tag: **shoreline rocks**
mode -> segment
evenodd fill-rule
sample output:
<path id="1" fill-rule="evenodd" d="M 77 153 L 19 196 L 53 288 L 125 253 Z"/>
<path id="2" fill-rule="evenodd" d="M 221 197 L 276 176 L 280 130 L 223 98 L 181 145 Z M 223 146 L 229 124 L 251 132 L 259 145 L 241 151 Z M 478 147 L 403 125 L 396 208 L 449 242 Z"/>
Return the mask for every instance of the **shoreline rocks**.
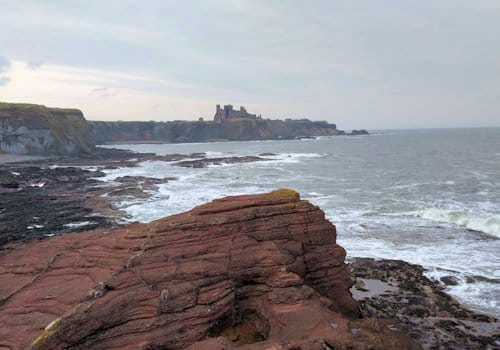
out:
<path id="1" fill-rule="evenodd" d="M 102 170 L 133 167 L 144 161 L 155 161 L 168 162 L 175 166 L 194 168 L 201 168 L 217 165 L 265 161 L 270 159 L 255 156 L 207 158 L 205 153 L 155 155 L 146 153 L 135 153 L 127 151 L 101 148 L 97 148 L 94 153 L 77 157 L 56 157 L 30 160 L 5 164 L 0 164 L 0 194 L 2 198 L 0 205 L 0 249 L 19 242 L 26 242 L 72 231 L 81 231 L 101 227 L 112 227 L 126 219 L 126 213 L 120 210 L 124 201 L 149 198 L 157 191 L 160 185 L 177 180 L 168 176 L 161 178 L 130 176 L 124 176 L 105 182 L 99 179 L 105 175 Z"/>
<path id="2" fill-rule="evenodd" d="M 180 161 L 172 164 L 181 167 L 192 168 L 203 168 L 214 165 L 232 164 L 241 163 L 246 163 L 264 161 L 269 161 L 269 158 L 264 158 L 260 156 L 235 156 L 231 157 L 206 158 L 194 160 L 190 160 Z"/>
<path id="3" fill-rule="evenodd" d="M 66 294 L 72 283 L 83 283 L 72 305 L 84 305 L 89 300 L 98 299 L 116 288 L 108 282 L 108 277 L 123 269 L 114 263 L 121 261 L 128 269 L 135 264 L 136 254 L 148 246 L 152 233 L 157 231 L 157 224 L 134 224 L 111 229 L 124 214 L 112 208 L 112 203 L 128 194 L 124 192 L 103 198 L 102 194 L 112 191 L 130 190 L 145 193 L 155 190 L 157 185 L 177 180 L 171 177 L 157 178 L 126 176 L 116 178 L 112 184 L 99 182 L 100 169 L 119 166 L 135 166 L 143 160 L 159 160 L 173 163 L 188 160 L 211 160 L 203 154 L 156 156 L 152 154 L 139 155 L 129 152 L 102 149 L 102 153 L 93 157 L 63 158 L 0 166 L 0 193 L 2 200 L 0 207 L 0 243 L 5 250 L 0 253 L 0 293 L 3 278 L 7 278 L 6 286 L 39 278 L 47 273 L 47 278 L 63 278 L 58 285 Z M 466 309 L 445 293 L 442 286 L 424 276 L 422 267 L 398 261 L 355 258 L 350 266 L 355 285 L 350 290 L 358 301 L 363 318 L 331 322 L 330 328 L 350 332 L 345 341 L 363 329 L 365 342 L 379 342 L 371 336 L 378 332 L 391 339 L 395 335 L 383 333 L 387 329 L 398 334 L 406 333 L 425 349 L 443 348 L 450 349 L 462 349 L 462 343 L 471 349 L 496 349 L 500 345 L 498 320 Z M 189 349 L 230 349 L 234 348 L 259 349 L 270 344 L 271 330 L 268 318 L 252 309 L 231 313 L 231 318 L 216 322 L 206 333 L 206 339 L 192 344 Z M 267 207 L 244 195 L 242 201 L 227 200 L 237 207 L 230 210 L 220 209 L 221 204 L 225 209 L 224 199 L 201 207 L 201 214 L 196 209 L 180 216 L 190 216 L 189 227 L 181 230 L 187 237 L 186 247 L 191 246 L 204 225 L 218 227 L 219 221 L 209 224 L 197 221 L 201 217 L 212 217 L 224 214 L 235 229 L 242 230 L 249 222 L 243 221 L 234 213 L 244 209 Z M 322 317 L 329 319 L 333 301 L 339 298 L 324 295 L 331 285 L 331 281 L 311 287 L 309 280 L 302 277 L 303 287 L 292 297 L 286 294 L 286 300 L 293 300 L 298 295 L 319 310 L 326 308 L 330 312 L 316 311 Z M 319 338 L 301 344 L 305 349 L 327 349 L 337 343 L 307 327 L 308 310 L 300 323 L 289 325 Z M 68 311 L 68 305 L 60 306 L 58 300 L 67 301 L 65 296 L 56 297 L 50 286 L 41 283 L 40 305 L 45 305 L 45 298 L 51 302 L 49 307 Z M 334 248 L 328 252 L 320 251 L 310 255 L 321 265 L 339 259 Z M 278 247 L 292 234 L 299 234 L 294 230 L 282 231 L 271 229 L 270 235 L 279 234 Z M 303 207 L 299 207 L 291 216 L 281 207 L 276 217 L 304 217 Z M 289 191 L 283 204 L 285 208 L 303 202 Z M 53 271 L 51 259 L 60 253 L 61 248 L 62 264 L 69 261 L 68 266 L 57 265 Z M 2 259 L 10 254 L 19 257 L 19 265 L 6 263 Z M 250 220 L 264 220 L 266 224 L 275 219 L 274 214 L 269 217 L 265 216 L 250 216 Z M 2 305 L 12 297 L 0 294 L 0 318 L 2 314 Z M 38 335 L 47 335 L 43 330 L 53 319 L 46 318 L 46 325 L 39 325 Z M 173 230 L 180 227 L 175 215 L 157 222 L 174 220 Z M 270 285 L 275 289 L 274 282 L 267 281 L 258 289 L 260 293 Z M 9 343 L 3 343 L 0 334 L 0 348 L 19 348 Z M 50 335 L 59 325 L 59 320 L 47 329 Z M 168 289 L 160 298 L 170 299 L 173 292 Z M 96 171 L 88 171 L 74 166 L 94 166 Z M 308 220 L 320 220 L 317 214 L 312 215 L 306 211 Z M 102 229 L 70 235 L 64 233 L 85 231 L 98 227 Z M 72 249 L 60 246 L 60 242 L 71 242 Z M 183 247 L 180 260 L 190 256 Z M 107 256 L 114 264 L 101 260 L 100 254 Z M 271 303 L 284 297 L 279 293 L 277 298 L 270 296 Z M 257 242 L 265 242 L 269 237 L 264 234 Z M 286 285 L 301 284 L 292 278 Z M 132 247 L 127 245 L 130 239 L 138 244 Z M 43 239 L 43 241 L 23 244 L 34 239 Z M 28 310 L 38 310 L 34 303 Z M 285 250 L 296 249 L 287 244 Z M 281 344 L 285 342 L 284 337 L 278 337 Z M 114 257 L 116 248 L 120 257 Z M 249 202 L 240 208 L 242 202 Z M 64 166 L 53 167 L 56 163 Z M 83 257 L 78 254 L 90 254 Z"/>
<path id="4" fill-rule="evenodd" d="M 369 132 L 367 130 L 363 129 L 358 129 L 360 130 L 353 130 L 349 133 L 345 135 L 352 136 L 365 135 L 369 135 Z"/>
<path id="5" fill-rule="evenodd" d="M 425 349 L 500 349 L 500 321 L 494 317 L 469 310 L 461 305 L 453 298 L 444 292 L 444 287 L 438 283 L 425 277 L 423 267 L 398 260 L 378 260 L 367 258 L 351 258 L 349 264 L 355 283 L 351 291 L 358 301 L 363 316 L 392 319 L 398 321 L 402 328 Z"/>
<path id="6" fill-rule="evenodd" d="M 267 194 L 226 197 L 195 208 L 191 211 L 146 224 L 133 224 L 110 230 L 96 230 L 74 235 L 66 235 L 28 244 L 9 252 L 0 252 L 0 348 L 13 349 L 31 347 L 35 349 L 209 349 L 268 349 L 273 348 L 306 349 L 370 348 L 377 349 L 420 349 L 418 345 L 401 331 L 401 327 L 396 321 L 373 318 L 359 319 L 358 305 L 349 292 L 352 282 L 345 264 L 345 250 L 335 243 L 335 226 L 325 219 L 322 211 L 290 190 L 279 190 Z"/>
<path id="7" fill-rule="evenodd" d="M 463 349 L 496 349 L 500 341 L 498 319 L 466 309 L 444 292 L 442 286 L 424 276 L 422 267 L 401 261 L 354 258 L 344 265 L 345 251 L 335 243 L 335 227 L 326 220 L 320 209 L 299 198 L 297 193 L 288 189 L 260 195 L 228 197 L 149 224 L 135 224 L 59 236 L 12 247 L 0 253 L 0 321 L 11 331 L 0 335 L 0 348 L 15 349 L 28 346 L 33 341 L 35 349 L 82 348 L 141 348 L 145 345 L 195 349 L 264 349 L 275 346 L 309 349 L 351 348 L 398 349 Z M 172 179 L 158 179 L 123 177 L 116 180 L 125 184 L 145 182 L 152 186 Z M 73 168 L 65 168 L 71 172 L 62 176 L 80 173 Z"/>
<path id="8" fill-rule="evenodd" d="M 114 224 L 113 217 L 118 217 L 118 213 L 113 213 L 106 200 L 100 196 L 102 192 L 99 181 L 93 178 L 105 175 L 100 172 L 95 172 L 73 167 L 44 168 L 33 166 L 13 166 L 9 167 L 0 167 L 0 250 L 20 242 L 26 242 L 36 239 L 40 239 L 70 231 L 78 231 L 100 227 L 108 227 Z"/>

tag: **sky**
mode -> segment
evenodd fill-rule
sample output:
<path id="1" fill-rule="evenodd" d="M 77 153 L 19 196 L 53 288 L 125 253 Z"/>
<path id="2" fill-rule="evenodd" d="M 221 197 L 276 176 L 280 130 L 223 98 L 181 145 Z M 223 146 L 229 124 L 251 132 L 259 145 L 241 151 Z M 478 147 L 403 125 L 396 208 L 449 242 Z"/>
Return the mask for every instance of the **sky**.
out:
<path id="1" fill-rule="evenodd" d="M 215 1 L 125 0 L 0 0 L 0 101 L 35 103 L 50 106 L 80 108 L 89 120 L 164 120 L 212 118 L 217 104 L 244 105 L 249 112 L 260 114 L 266 118 L 306 118 L 333 122 L 343 129 L 365 128 L 371 129 L 444 127 L 500 126 L 500 0 L 424 0 L 420 1 L 382 0 L 313 0 L 219 0 Z"/>

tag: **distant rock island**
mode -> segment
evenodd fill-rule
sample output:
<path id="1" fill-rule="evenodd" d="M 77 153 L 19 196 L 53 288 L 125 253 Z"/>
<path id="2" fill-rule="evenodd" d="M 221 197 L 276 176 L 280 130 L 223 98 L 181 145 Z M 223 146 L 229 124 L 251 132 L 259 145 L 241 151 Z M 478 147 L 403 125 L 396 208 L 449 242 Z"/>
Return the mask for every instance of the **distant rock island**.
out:
<path id="1" fill-rule="evenodd" d="M 337 129 L 336 125 L 325 121 L 312 121 L 308 119 L 265 119 L 258 115 L 249 113 L 243 106 L 237 110 L 231 105 L 217 106 L 213 120 L 206 121 L 201 118 L 196 121 L 177 120 L 164 122 L 148 121 L 86 121 L 81 110 L 52 108 L 39 105 L 29 104 L 0 103 L 0 152 L 37 155 L 71 155 L 92 153 L 96 144 L 123 143 L 173 143 L 262 140 L 298 139 L 320 136 L 369 134 L 366 130 L 354 130 L 349 134 Z"/>

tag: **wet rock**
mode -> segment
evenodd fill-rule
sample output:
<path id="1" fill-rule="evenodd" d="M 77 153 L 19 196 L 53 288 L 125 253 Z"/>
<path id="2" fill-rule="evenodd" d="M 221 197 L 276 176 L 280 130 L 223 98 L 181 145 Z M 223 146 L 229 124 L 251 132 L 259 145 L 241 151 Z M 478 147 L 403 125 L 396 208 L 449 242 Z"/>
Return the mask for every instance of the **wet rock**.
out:
<path id="1" fill-rule="evenodd" d="M 440 281 L 447 285 L 455 286 L 460 284 L 460 280 L 457 277 L 453 276 L 444 276 L 440 278 Z"/>
<path id="2" fill-rule="evenodd" d="M 239 157 L 236 156 L 232 157 L 207 158 L 196 160 L 190 160 L 182 161 L 172 164 L 177 166 L 191 168 L 204 168 L 211 165 L 233 164 L 238 163 L 245 163 L 261 161 L 266 161 L 270 159 L 268 159 L 256 156 L 245 156 Z"/>
<path id="3" fill-rule="evenodd" d="M 170 181 L 178 180 L 177 179 L 176 177 L 169 177 L 159 178 L 140 176 L 123 176 L 115 179 L 114 181 L 117 182 L 125 184 L 139 184 L 154 185 L 167 183 Z"/>
<path id="4" fill-rule="evenodd" d="M 75 235 L 67 235 L 33 243 L 0 255 L 0 338 L 3 346 L 12 349 L 31 347 L 35 349 L 237 349 L 327 349 L 419 349 L 405 333 L 389 329 L 396 322 L 372 318 L 358 319 L 358 305 L 349 292 L 352 282 L 344 263 L 345 250 L 336 244 L 336 227 L 326 220 L 322 211 L 290 190 L 281 190 L 265 194 L 222 198 L 189 211 L 147 224 L 133 224 L 110 230 L 97 230 Z"/>
<path id="5" fill-rule="evenodd" d="M 120 188 L 112 191 L 108 193 L 109 196 L 120 197 L 126 197 L 139 198 L 143 199 L 151 197 L 152 194 L 146 192 L 139 188 L 135 187 L 126 187 L 124 188 Z"/>
<path id="6" fill-rule="evenodd" d="M 1 187 L 11 189 L 15 189 L 19 188 L 20 184 L 16 181 L 4 181 L 6 182 L 1 182 L 0 185 Z"/>
<path id="7" fill-rule="evenodd" d="M 189 154 L 185 155 L 177 154 L 158 156 L 151 153 L 138 154 L 128 151 L 97 147 L 92 154 L 79 154 L 78 156 L 31 160 L 23 162 L 0 165 L 0 194 L 2 198 L 0 202 L 0 249 L 17 242 L 26 242 L 36 239 L 40 239 L 70 231 L 79 231 L 99 227 L 112 227 L 127 215 L 120 210 L 120 203 L 131 198 L 145 199 L 158 190 L 158 185 L 174 181 L 175 177 L 154 178 L 138 176 L 125 176 L 118 178 L 113 182 L 104 182 L 97 180 L 105 175 L 101 170 L 105 169 L 136 166 L 142 161 L 150 160 L 171 161 L 204 157 L 204 153 Z M 67 224 L 90 221 L 90 225 L 69 225 Z M 31 218 L 35 216 L 39 218 L 35 223 Z M 102 196 L 111 192 L 110 196 Z"/>
<path id="8" fill-rule="evenodd" d="M 107 204 L 99 195 L 103 193 L 97 187 L 100 182 L 93 178 L 105 175 L 100 172 L 94 172 L 73 167 L 59 167 L 55 168 L 45 167 L 14 165 L 0 167 L 0 180 L 15 176 L 17 186 L 0 186 L 0 248 L 5 247 L 6 244 L 21 241 L 25 242 L 35 239 L 40 239 L 70 231 L 81 231 L 90 227 L 76 226 L 65 226 L 70 223 L 90 220 L 94 223 L 92 227 L 108 227 L 114 223 L 113 219 L 104 215 Z"/>
<path id="9" fill-rule="evenodd" d="M 484 282 L 494 284 L 500 284 L 500 279 L 494 278 L 490 278 L 478 275 L 472 275 L 470 276 L 466 276 L 466 283 L 471 283 Z"/>
<path id="10" fill-rule="evenodd" d="M 350 136 L 363 135 L 367 135 L 370 133 L 366 130 L 364 129 L 360 129 L 358 130 L 352 130 L 351 133 L 346 134 Z"/>
<path id="11" fill-rule="evenodd" d="M 420 266 L 397 260 L 377 260 L 365 258 L 352 258 L 350 264 L 352 277 L 358 279 L 376 279 L 390 283 L 397 288 L 380 294 L 374 294 L 367 298 L 359 299 L 360 308 L 364 317 L 390 318 L 397 321 L 408 334 L 426 349 L 496 349 L 500 340 L 500 324 L 497 318 L 468 310 L 444 292 L 444 287 L 438 282 L 432 281 L 423 275 L 424 269 Z"/>

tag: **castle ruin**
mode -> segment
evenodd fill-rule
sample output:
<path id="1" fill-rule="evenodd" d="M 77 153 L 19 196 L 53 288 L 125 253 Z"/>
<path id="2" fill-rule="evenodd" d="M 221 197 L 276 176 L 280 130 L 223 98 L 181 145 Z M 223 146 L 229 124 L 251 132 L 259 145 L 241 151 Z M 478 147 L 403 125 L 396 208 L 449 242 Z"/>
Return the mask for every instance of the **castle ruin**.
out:
<path id="1" fill-rule="evenodd" d="M 232 105 L 224 105 L 223 109 L 218 105 L 216 105 L 216 112 L 214 117 L 214 121 L 219 123 L 224 120 L 242 118 L 257 119 L 261 117 L 254 114 L 248 113 L 242 105 L 239 110 L 234 110 Z"/>

